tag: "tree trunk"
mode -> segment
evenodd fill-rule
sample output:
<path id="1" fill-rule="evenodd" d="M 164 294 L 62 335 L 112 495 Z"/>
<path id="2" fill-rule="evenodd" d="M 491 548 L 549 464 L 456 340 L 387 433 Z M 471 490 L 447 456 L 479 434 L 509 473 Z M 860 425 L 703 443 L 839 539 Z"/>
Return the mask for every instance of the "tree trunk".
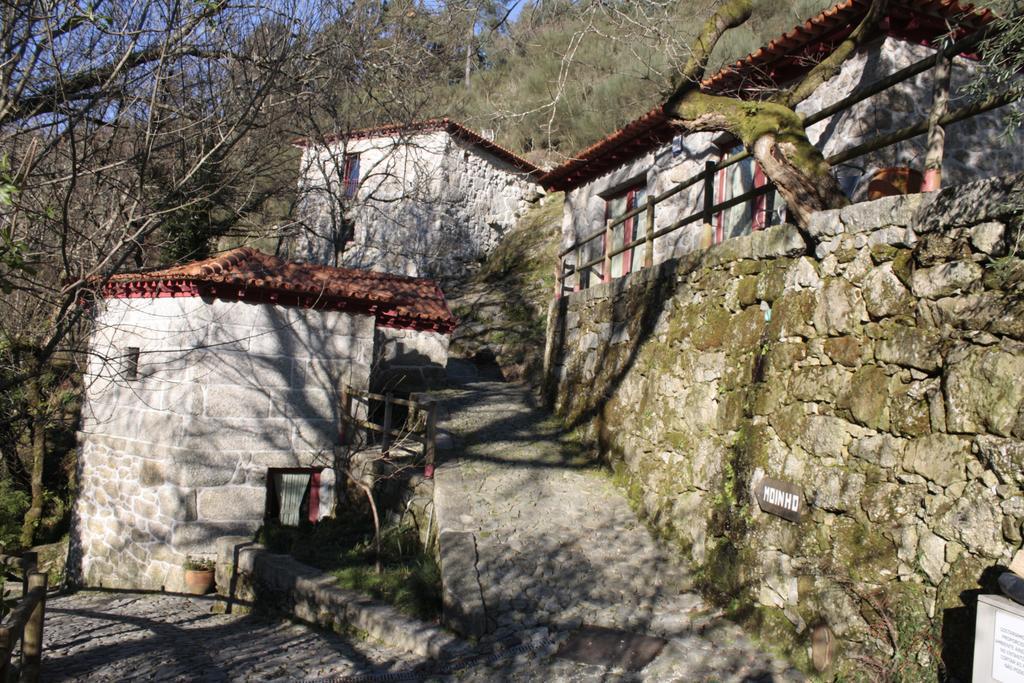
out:
<path id="1" fill-rule="evenodd" d="M 791 216 L 802 226 L 814 212 L 846 205 L 848 201 L 830 172 L 830 167 L 820 152 L 809 142 L 800 115 L 785 105 L 768 102 L 749 102 L 727 97 L 708 95 L 693 89 L 666 105 L 677 127 L 685 133 L 723 131 L 733 134 L 752 153 L 766 175 L 776 186 L 786 203 Z"/>
<path id="2" fill-rule="evenodd" d="M 467 90 L 471 90 L 471 71 L 472 63 L 473 43 L 475 35 L 476 13 L 474 11 L 469 23 L 469 28 L 467 34 L 466 40 L 464 72 L 464 85 Z"/>
<path id="3" fill-rule="evenodd" d="M 31 431 L 31 503 L 23 519 L 20 541 L 23 548 L 29 548 L 33 545 L 34 536 L 43 512 L 43 471 L 46 452 L 45 427 L 45 412 L 40 384 L 40 374 L 37 367 L 27 382 L 27 396 L 32 416 Z"/>

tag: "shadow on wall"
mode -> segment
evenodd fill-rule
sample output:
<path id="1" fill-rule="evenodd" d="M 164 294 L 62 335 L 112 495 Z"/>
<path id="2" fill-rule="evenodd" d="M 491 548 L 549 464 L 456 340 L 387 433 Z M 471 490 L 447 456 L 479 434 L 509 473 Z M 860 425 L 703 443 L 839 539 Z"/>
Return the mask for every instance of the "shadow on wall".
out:
<path id="1" fill-rule="evenodd" d="M 71 575 L 92 585 L 175 587 L 186 554 L 211 554 L 213 540 L 224 535 L 254 532 L 265 516 L 267 469 L 282 467 L 326 468 L 321 478 L 324 506 L 329 510 L 340 487 L 333 486 L 341 390 L 347 383 L 366 388 L 371 370 L 374 322 L 372 317 L 250 303 L 192 299 L 124 299 L 107 301 L 93 338 L 90 381 L 78 472 L 81 492 L 72 531 L 69 568 Z M 123 348 L 140 348 L 134 379 L 124 373 Z"/>
<path id="2" fill-rule="evenodd" d="M 596 384 L 589 384 L 588 392 L 568 405 L 557 406 L 558 410 L 569 418 L 568 429 L 575 429 L 588 424 L 593 420 L 601 421 L 607 404 L 613 397 L 624 379 L 633 369 L 641 350 L 672 311 L 672 300 L 682 282 L 703 266 L 703 253 L 697 253 L 679 260 L 670 260 L 630 276 L 598 285 L 571 296 L 600 300 L 600 309 L 612 322 L 604 327 L 603 335 L 585 339 L 584 343 L 590 353 L 586 366 L 596 370 Z M 584 378 L 561 374 L 567 358 L 565 346 L 566 318 L 570 299 L 567 295 L 557 301 L 551 323 L 551 357 L 547 363 L 544 396 L 549 407 L 556 407 L 558 387 L 565 383 L 580 385 Z M 581 403 L 587 407 L 580 410 L 575 407 Z M 607 444 L 601 444 L 601 450 L 605 453 Z"/>

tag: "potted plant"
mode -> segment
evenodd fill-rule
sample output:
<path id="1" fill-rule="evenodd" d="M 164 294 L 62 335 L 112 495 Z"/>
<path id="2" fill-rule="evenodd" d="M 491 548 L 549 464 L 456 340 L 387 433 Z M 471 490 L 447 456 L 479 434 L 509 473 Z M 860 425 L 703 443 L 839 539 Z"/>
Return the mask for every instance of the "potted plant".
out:
<path id="1" fill-rule="evenodd" d="M 215 564 L 213 560 L 189 556 L 184 564 L 185 574 L 185 584 L 187 592 L 196 595 L 202 595 L 208 593 L 213 588 L 214 582 Z"/>

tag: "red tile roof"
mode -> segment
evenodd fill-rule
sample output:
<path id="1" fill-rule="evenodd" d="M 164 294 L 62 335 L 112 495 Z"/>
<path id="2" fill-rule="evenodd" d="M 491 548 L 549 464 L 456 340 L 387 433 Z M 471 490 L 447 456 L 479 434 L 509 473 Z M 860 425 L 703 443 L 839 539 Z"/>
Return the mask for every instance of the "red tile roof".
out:
<path id="1" fill-rule="evenodd" d="M 864 17 L 870 4 L 868 0 L 845 0 L 804 22 L 763 47 L 703 80 L 700 84 L 701 90 L 713 94 L 744 98 L 754 98 L 765 89 L 784 84 L 807 72 L 852 32 Z M 541 177 L 540 181 L 547 189 L 568 190 L 578 187 L 643 154 L 656 149 L 671 139 L 675 133 L 663 105 L 659 105 L 639 118 L 591 146 Z M 961 5 L 955 0 L 892 0 L 880 27 L 885 34 L 913 42 L 930 43 L 949 32 L 947 24 L 956 26 L 955 39 L 970 35 L 994 18 L 988 9 L 975 10 L 972 5 Z"/>
<path id="2" fill-rule="evenodd" d="M 437 283 L 430 279 L 414 278 L 363 270 L 339 268 L 313 264 L 289 262 L 248 247 L 242 247 L 208 259 L 154 271 L 112 275 L 101 292 L 105 297 L 145 297 L 210 296 L 223 299 L 252 301 L 362 313 L 375 316 L 378 325 L 449 333 L 457 324 Z"/>
<path id="3" fill-rule="evenodd" d="M 424 133 L 444 131 L 511 164 L 526 174 L 539 178 L 544 173 L 538 167 L 509 150 L 485 138 L 478 133 L 446 117 L 429 119 L 405 124 L 390 124 L 354 130 L 326 137 L 321 143 L 328 143 L 340 140 L 366 139 L 416 133 Z M 308 139 L 303 138 L 294 141 L 296 145 L 305 147 L 313 143 Z"/>

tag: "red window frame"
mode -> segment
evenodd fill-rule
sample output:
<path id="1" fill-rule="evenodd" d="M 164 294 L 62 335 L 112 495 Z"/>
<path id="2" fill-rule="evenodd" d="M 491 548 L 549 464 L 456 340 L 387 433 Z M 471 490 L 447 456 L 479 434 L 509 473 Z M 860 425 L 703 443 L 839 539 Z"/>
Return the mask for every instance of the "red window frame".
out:
<path id="1" fill-rule="evenodd" d="M 284 467 L 282 468 L 267 468 L 267 490 L 268 496 L 265 517 L 272 519 L 275 510 L 279 513 L 279 493 L 275 489 L 271 492 L 274 473 L 310 473 L 310 480 L 308 486 L 308 501 L 307 518 L 309 522 L 314 524 L 318 523 L 320 515 L 320 489 L 323 467 Z"/>
<path id="2" fill-rule="evenodd" d="M 767 194 L 763 194 L 751 200 L 751 214 L 752 220 L 751 231 L 762 230 L 767 226 Z M 726 192 L 728 179 L 731 173 L 736 171 L 741 163 L 720 170 L 717 175 L 716 184 L 716 205 L 727 201 Z M 757 161 L 751 160 L 754 165 L 753 187 L 744 188 L 744 193 L 762 187 L 768 183 L 768 179 Z M 715 215 L 715 228 L 714 243 L 719 244 L 725 240 L 724 227 L 725 211 L 718 211 Z M 742 150 L 741 146 L 722 154 L 722 160 Z"/>
<path id="3" fill-rule="evenodd" d="M 359 154 L 351 153 L 353 154 L 346 153 L 343 158 L 342 190 L 344 198 L 352 198 L 356 196 L 359 185 Z"/>
<path id="4" fill-rule="evenodd" d="M 622 213 L 627 213 L 638 208 L 636 200 L 638 191 L 646 193 L 646 182 L 639 182 L 615 194 L 605 198 L 605 223 L 612 219 L 611 212 L 612 202 L 625 197 L 627 203 Z M 623 244 L 627 244 L 637 238 L 638 216 L 634 216 L 623 223 Z M 632 273 L 633 258 L 635 247 L 622 253 L 623 257 L 619 277 Z M 608 252 L 607 235 L 602 238 L 604 253 Z M 610 281 L 612 276 L 610 268 L 608 273 L 603 273 L 603 281 Z"/>

